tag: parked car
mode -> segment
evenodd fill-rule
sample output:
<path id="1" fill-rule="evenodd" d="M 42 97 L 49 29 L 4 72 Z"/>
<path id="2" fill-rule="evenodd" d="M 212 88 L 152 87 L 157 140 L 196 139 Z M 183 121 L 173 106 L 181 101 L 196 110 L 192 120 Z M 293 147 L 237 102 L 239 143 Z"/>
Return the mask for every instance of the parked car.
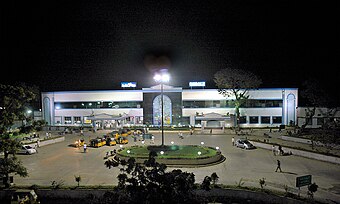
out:
<path id="1" fill-rule="evenodd" d="M 17 152 L 20 154 L 32 154 L 37 153 L 37 150 L 34 148 L 28 145 L 22 145 L 21 149 Z"/>
<path id="2" fill-rule="evenodd" d="M 246 139 L 237 139 L 236 142 L 236 146 L 244 149 L 253 149 L 256 147 Z"/>

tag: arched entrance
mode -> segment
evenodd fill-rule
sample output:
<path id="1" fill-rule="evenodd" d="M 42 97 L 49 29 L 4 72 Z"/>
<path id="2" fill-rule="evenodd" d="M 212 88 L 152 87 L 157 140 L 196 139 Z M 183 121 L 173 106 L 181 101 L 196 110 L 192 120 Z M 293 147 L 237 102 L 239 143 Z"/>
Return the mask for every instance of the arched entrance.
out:
<path id="1" fill-rule="evenodd" d="M 293 123 L 292 124 L 294 125 L 296 121 L 295 120 L 295 116 L 296 102 L 295 95 L 293 94 L 289 94 L 287 97 L 287 124 Z"/>
<path id="2" fill-rule="evenodd" d="M 45 121 L 46 121 L 48 125 L 52 125 L 51 116 L 50 111 L 51 113 L 50 103 L 50 99 L 47 97 L 46 96 L 43 100 L 44 106 L 43 114 L 44 114 L 43 116 Z"/>
<path id="3" fill-rule="evenodd" d="M 162 111 L 162 102 L 161 95 L 159 95 L 155 97 L 153 101 L 153 124 L 156 125 L 161 125 Z M 166 125 L 171 125 L 172 123 L 172 105 L 171 100 L 168 96 L 164 95 L 163 96 L 163 106 L 164 104 L 163 110 L 164 120 L 163 124 Z"/>

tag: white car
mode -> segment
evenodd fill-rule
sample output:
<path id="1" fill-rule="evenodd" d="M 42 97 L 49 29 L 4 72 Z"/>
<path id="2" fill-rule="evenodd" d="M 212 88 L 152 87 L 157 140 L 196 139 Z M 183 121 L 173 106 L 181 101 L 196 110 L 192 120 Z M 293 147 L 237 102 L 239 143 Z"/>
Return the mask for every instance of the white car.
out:
<path id="1" fill-rule="evenodd" d="M 32 154 L 37 153 L 36 149 L 28 145 L 22 145 L 21 149 L 17 152 L 20 154 Z"/>
<path id="2" fill-rule="evenodd" d="M 245 139 L 238 139 L 236 142 L 236 146 L 244 149 L 255 149 L 255 146 L 247 140 Z"/>

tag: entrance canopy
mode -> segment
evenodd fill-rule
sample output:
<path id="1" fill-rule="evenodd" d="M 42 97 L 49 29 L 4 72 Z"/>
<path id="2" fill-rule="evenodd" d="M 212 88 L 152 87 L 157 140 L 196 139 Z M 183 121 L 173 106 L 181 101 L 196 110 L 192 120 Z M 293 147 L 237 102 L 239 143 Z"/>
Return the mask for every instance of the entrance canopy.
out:
<path id="1" fill-rule="evenodd" d="M 121 115 L 112 115 L 104 113 L 102 114 L 93 115 L 89 116 L 84 116 L 89 120 L 95 121 L 98 120 L 123 120 L 129 117 L 127 114 Z"/>
<path id="2" fill-rule="evenodd" d="M 196 120 L 207 121 L 212 121 L 210 120 L 219 121 L 223 121 L 230 120 L 231 118 L 230 116 L 226 116 L 216 113 L 210 113 L 201 115 L 195 117 Z"/>

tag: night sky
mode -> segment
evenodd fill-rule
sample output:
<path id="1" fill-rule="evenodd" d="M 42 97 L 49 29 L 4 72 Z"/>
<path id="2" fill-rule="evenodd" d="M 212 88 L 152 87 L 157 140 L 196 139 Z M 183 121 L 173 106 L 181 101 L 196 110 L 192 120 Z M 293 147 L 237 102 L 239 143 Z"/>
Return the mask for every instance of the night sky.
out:
<path id="1" fill-rule="evenodd" d="M 188 88 L 188 82 L 205 80 L 208 88 L 214 88 L 213 75 L 219 70 L 229 66 L 249 70 L 263 79 L 263 87 L 288 87 L 300 88 L 303 81 L 311 77 L 321 82 L 324 88 L 334 95 L 333 99 L 339 101 L 339 55 L 339 19 L 340 10 L 338 1 L 283 1 L 279 0 L 269 1 L 258 0 L 254 1 L 228 0 L 195 1 L 187 0 L 159 1 L 119 0 L 103 1 L 98 0 L 38 1 L 13 1 L 1 7 L 1 36 L 6 54 L 2 56 L 1 65 L 9 74 L 2 74 L 1 83 L 12 83 L 20 81 L 39 86 L 42 91 L 120 89 L 120 81 L 137 81 L 138 89 L 155 85 L 152 78 L 154 67 L 168 67 L 171 75 L 170 85 Z"/>

